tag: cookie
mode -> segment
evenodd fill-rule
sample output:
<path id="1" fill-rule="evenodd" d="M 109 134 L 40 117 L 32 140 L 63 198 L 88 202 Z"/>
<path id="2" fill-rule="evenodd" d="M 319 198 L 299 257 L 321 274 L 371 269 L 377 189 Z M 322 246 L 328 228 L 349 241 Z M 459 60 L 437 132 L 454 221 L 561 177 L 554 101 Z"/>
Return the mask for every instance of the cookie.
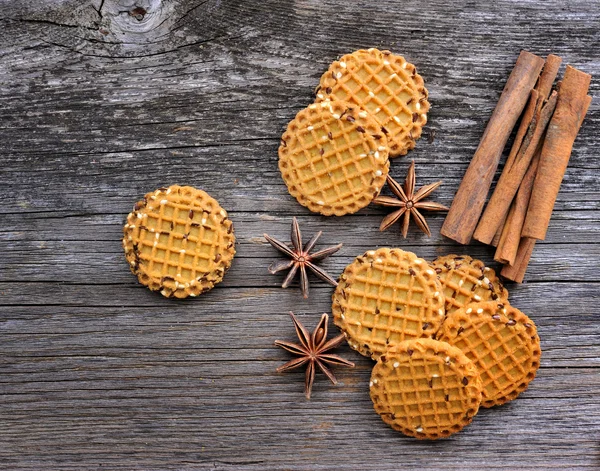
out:
<path id="1" fill-rule="evenodd" d="M 401 56 L 393 54 L 389 51 L 371 48 L 367 50 L 359 50 L 344 56 L 333 63 L 321 78 L 317 92 L 317 101 L 332 99 L 342 100 L 361 107 L 373 115 L 379 124 L 381 132 L 385 133 L 388 139 L 391 158 L 404 155 L 415 146 L 415 141 L 421 136 L 422 128 L 427 121 L 427 113 L 429 109 L 428 94 L 421 76 L 417 74 L 415 66 L 409 63 Z"/>
<path id="2" fill-rule="evenodd" d="M 431 337 L 438 329 L 444 318 L 444 298 L 441 286 L 434 271 L 425 260 L 419 258 L 413 253 L 394 248 L 381 248 L 358 257 L 344 269 L 332 298 L 332 311 L 335 323 L 347 337 L 349 345 L 363 355 L 376 359 L 392 346 L 405 340 L 422 337 Z"/>
<path id="3" fill-rule="evenodd" d="M 366 206 L 377 196 L 385 183 L 389 168 L 387 139 L 374 119 L 356 106 L 351 106 L 344 102 L 323 102 L 318 104 L 312 104 L 300 111 L 289 124 L 286 131 L 283 135 L 279 149 L 279 168 L 290 193 L 298 202 L 312 211 L 326 215 L 341 215 L 353 213 Z"/>
<path id="4" fill-rule="evenodd" d="M 376 411 L 385 423 L 406 435 L 422 439 L 438 439 L 454 434 L 470 423 L 478 411 L 482 398 L 482 383 L 477 369 L 473 363 L 461 350 L 446 343 L 430 339 L 416 339 L 403 342 L 392 348 L 384 355 L 380 357 L 372 372 L 370 386 L 370 394 Z"/>
<path id="5" fill-rule="evenodd" d="M 235 253 L 235 238 L 233 232 L 233 224 L 217 201 L 206 193 L 193 187 L 174 185 L 168 188 L 161 188 L 145 195 L 144 199 L 136 203 L 133 210 L 128 216 L 124 228 L 123 247 L 132 272 L 137 275 L 140 283 L 155 291 L 160 291 L 164 296 L 182 298 L 189 296 L 195 296 L 208 290 L 222 280 L 223 276 L 230 266 Z"/>
<path id="6" fill-rule="evenodd" d="M 437 338 L 461 349 L 477 366 L 483 383 L 483 407 L 490 407 L 503 404 L 514 399 L 527 388 L 529 383 L 533 380 L 539 367 L 541 354 L 540 342 L 534 322 L 523 313 L 506 302 L 502 303 L 490 301 L 479 303 L 473 303 L 448 315 L 438 334 Z"/>
<path id="7" fill-rule="evenodd" d="M 472 302 L 477 302 L 493 300 L 501 302 L 508 300 L 508 292 L 499 280 L 493 269 L 486 267 L 482 261 L 466 256 L 459 256 L 451 254 L 437 258 L 432 264 L 441 281 L 446 301 L 445 308 L 447 314 Z"/>

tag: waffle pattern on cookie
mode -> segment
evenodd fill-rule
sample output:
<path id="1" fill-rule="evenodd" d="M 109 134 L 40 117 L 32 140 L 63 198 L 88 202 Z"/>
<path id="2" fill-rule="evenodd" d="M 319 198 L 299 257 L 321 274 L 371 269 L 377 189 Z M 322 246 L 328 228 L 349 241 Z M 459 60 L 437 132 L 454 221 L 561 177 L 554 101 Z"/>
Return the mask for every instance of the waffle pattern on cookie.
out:
<path id="1" fill-rule="evenodd" d="M 435 273 L 428 264 L 413 253 L 399 249 L 381 248 L 358 257 L 344 270 L 332 299 L 332 310 L 335 324 L 346 334 L 349 345 L 363 355 L 376 359 L 390 347 L 405 340 L 422 337 L 430 337 L 436 332 L 444 318 L 444 298 L 440 284 Z"/>
<path id="2" fill-rule="evenodd" d="M 493 269 L 486 267 L 482 261 L 466 256 L 448 255 L 437 258 L 432 264 L 441 281 L 446 301 L 445 309 L 447 314 L 472 302 L 479 302 L 492 300 L 501 302 L 508 300 L 508 292 L 499 280 Z"/>
<path id="3" fill-rule="evenodd" d="M 374 116 L 388 137 L 391 157 L 404 155 L 415 146 L 415 140 L 419 138 L 427 119 L 427 113 L 429 109 L 428 94 L 420 75 L 416 73 L 415 66 L 409 63 L 401 56 L 395 55 L 388 51 L 381 51 L 373 48 L 366 50 L 359 50 L 347 55 L 332 63 L 328 70 L 322 76 L 317 94 L 317 101 L 328 99 L 343 100 L 361 107 Z"/>
<path id="4" fill-rule="evenodd" d="M 461 349 L 476 365 L 480 373 L 484 389 L 482 406 L 489 407 L 503 404 L 514 399 L 527 388 L 529 383 L 533 380 L 539 367 L 541 354 L 540 343 L 535 324 L 522 312 L 506 303 L 491 302 L 473 303 L 448 315 L 438 335 L 438 339 L 449 343 Z"/>
<path id="5" fill-rule="evenodd" d="M 124 230 L 123 247 L 132 272 L 137 275 L 140 282 L 153 290 L 159 291 L 166 297 L 174 296 L 180 298 L 197 295 L 212 288 L 217 283 L 221 281 L 224 274 L 230 266 L 235 252 L 233 226 L 226 213 L 213 198 L 203 191 L 187 186 L 174 185 L 168 188 L 161 188 L 145 195 L 144 199 L 136 204 L 133 211 L 128 215 Z"/>
<path id="6" fill-rule="evenodd" d="M 472 362 L 457 348 L 445 343 L 430 339 L 417 339 L 403 342 L 394 347 L 379 359 L 372 372 L 370 386 L 370 393 L 375 409 L 386 423 L 405 434 L 420 439 L 436 439 L 448 436 L 459 431 L 466 425 L 470 423 L 478 411 L 482 397 L 482 386 L 478 371 Z"/>
<path id="7" fill-rule="evenodd" d="M 313 104 L 298 113 L 294 119 L 289 123 L 286 131 L 283 135 L 279 149 L 279 168 L 290 193 L 303 205 L 311 210 L 325 215 L 341 215 L 355 212 L 368 205 L 381 189 L 385 182 L 389 167 L 387 139 L 373 118 L 357 107 L 343 102 L 324 102 L 317 104 Z"/>

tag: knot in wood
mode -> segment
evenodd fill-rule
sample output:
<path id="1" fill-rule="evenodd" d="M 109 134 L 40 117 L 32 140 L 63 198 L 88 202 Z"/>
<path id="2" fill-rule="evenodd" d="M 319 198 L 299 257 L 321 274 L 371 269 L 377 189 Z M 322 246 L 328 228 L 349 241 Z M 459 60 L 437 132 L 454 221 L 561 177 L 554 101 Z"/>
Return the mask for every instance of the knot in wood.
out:
<path id="1" fill-rule="evenodd" d="M 128 13 L 139 21 L 143 20 L 144 16 L 146 15 L 147 11 L 145 8 L 141 7 L 136 7 Z"/>
<path id="2" fill-rule="evenodd" d="M 141 34 L 145 35 L 153 31 L 157 26 L 161 24 L 172 11 L 172 7 L 165 7 L 165 4 L 160 0 L 119 0 L 112 5 L 108 4 L 103 8 L 112 14 L 112 19 L 111 26 L 114 32 L 120 32 L 120 34 L 132 35 Z M 133 38 L 127 37 L 126 42 L 138 42 Z"/>

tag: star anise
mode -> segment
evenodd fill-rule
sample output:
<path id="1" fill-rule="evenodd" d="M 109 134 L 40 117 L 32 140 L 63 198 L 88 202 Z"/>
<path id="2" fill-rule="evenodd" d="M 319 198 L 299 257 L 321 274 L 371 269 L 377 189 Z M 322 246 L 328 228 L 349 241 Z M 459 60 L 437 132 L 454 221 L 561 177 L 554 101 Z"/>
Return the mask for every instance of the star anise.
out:
<path id="1" fill-rule="evenodd" d="M 269 267 L 269 272 L 273 274 L 286 269 L 291 268 L 282 285 L 282 288 L 286 288 L 290 285 L 299 268 L 300 270 L 301 288 L 304 298 L 308 298 L 309 288 L 309 284 L 306 270 L 307 268 L 320 278 L 334 286 L 338 284 L 335 279 L 313 263 L 326 258 L 339 250 L 343 244 L 339 244 L 313 253 L 310 253 L 323 231 L 320 231 L 311 238 L 303 248 L 300 229 L 296 218 L 294 216 L 291 231 L 292 248 L 265 233 L 264 238 L 274 247 L 292 259 L 272 263 Z"/>
<path id="2" fill-rule="evenodd" d="M 296 344 L 278 340 L 274 344 L 292 353 L 299 356 L 276 369 L 278 373 L 294 369 L 308 363 L 306 370 L 305 381 L 305 394 L 307 399 L 310 399 L 313 384 L 315 378 L 316 366 L 331 380 L 333 384 L 338 384 L 335 377 L 325 364 L 341 365 L 351 367 L 355 366 L 353 363 L 333 354 L 327 354 L 326 352 L 339 346 L 346 338 L 341 334 L 334 338 L 327 341 L 328 326 L 328 315 L 324 313 L 312 334 L 309 333 L 292 312 L 290 314 L 300 343 Z"/>
<path id="3" fill-rule="evenodd" d="M 449 210 L 449 208 L 439 203 L 420 201 L 432 193 L 443 181 L 439 181 L 425 186 L 415 192 L 415 186 L 416 180 L 413 160 L 409 168 L 403 187 L 388 175 L 387 180 L 388 185 L 392 191 L 399 199 L 386 196 L 378 196 L 373 201 L 375 204 L 400 208 L 384 218 L 380 226 L 380 231 L 384 231 L 396 222 L 404 215 L 402 227 L 402 235 L 406 239 L 411 216 L 413 217 L 417 225 L 427 236 L 431 237 L 431 232 L 425 219 L 418 210 L 421 209 L 435 211 Z"/>

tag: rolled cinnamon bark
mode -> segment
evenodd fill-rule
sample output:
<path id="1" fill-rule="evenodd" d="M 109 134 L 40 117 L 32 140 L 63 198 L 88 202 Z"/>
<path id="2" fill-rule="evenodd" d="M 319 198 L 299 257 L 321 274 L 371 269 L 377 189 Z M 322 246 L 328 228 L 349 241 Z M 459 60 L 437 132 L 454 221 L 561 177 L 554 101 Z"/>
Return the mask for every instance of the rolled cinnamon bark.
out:
<path id="1" fill-rule="evenodd" d="M 491 243 L 492 246 L 497 247 L 500 242 L 503 230 L 504 227 L 506 223 L 506 218 L 502 223 L 500 228 L 497 231 Z"/>
<path id="2" fill-rule="evenodd" d="M 524 108 L 544 64 L 544 60 L 540 57 L 526 51 L 521 51 L 514 68 L 507 82 L 478 147 L 460 185 L 441 230 L 443 235 L 463 244 L 469 244 L 480 216 L 503 150 L 509 136 Z"/>
<path id="3" fill-rule="evenodd" d="M 532 98 L 534 90 L 537 94 L 536 97 L 537 101 L 534 106 L 534 110 L 529 117 L 529 125 L 533 124 L 536 122 L 533 118 L 539 119 L 539 114 L 543 106 L 550 97 L 552 91 L 552 87 L 557 76 L 562 59 L 558 56 L 551 54 L 546 59 L 544 66 L 534 89 L 532 92 Z M 509 158 L 506 163 L 511 165 L 508 167 L 512 166 L 512 162 Z M 557 84 L 557 91 L 560 85 L 559 81 Z M 522 145 L 519 142 L 519 147 Z"/>
<path id="4" fill-rule="evenodd" d="M 527 214 L 521 236 L 544 240 L 555 202 L 571 153 L 573 144 L 578 132 L 580 123 L 583 119 L 587 110 L 588 102 L 587 94 L 591 80 L 591 76 L 568 65 L 559 92 L 555 112 L 550 123 L 542 151 Z"/>
<path id="5" fill-rule="evenodd" d="M 503 171 L 474 234 L 475 239 L 487 244 L 491 242 L 501 224 L 505 219 L 512 201 L 520 185 L 549 122 L 554 112 L 557 101 L 557 93 L 553 92 L 548 101 L 534 119 L 518 153 L 511 165 L 507 164 Z"/>
<path id="6" fill-rule="evenodd" d="M 521 237 L 521 232 L 526 215 L 536 173 L 541 151 L 541 144 L 540 144 L 520 185 L 516 196 L 511 207 L 498 244 L 494 259 L 495 260 L 508 265 L 514 265 Z"/>
<path id="7" fill-rule="evenodd" d="M 516 173 L 513 165 L 518 155 L 521 160 L 531 142 L 536 125 L 540 126 L 541 112 L 544 102 L 548 99 L 562 60 L 559 56 L 551 54 L 547 58 L 536 85 L 532 92 L 527 106 L 523 114 L 519 128 L 502 174 L 494 192 L 486 208 L 474 234 L 474 238 L 497 247 L 504 244 L 506 240 L 502 240 L 502 234 L 507 223 L 509 208 L 513 197 L 508 197 L 507 193 L 513 193 L 513 186 L 516 193 L 522 178 L 529 165 L 530 155 L 525 154 L 527 159 L 521 162 Z M 514 241 L 514 253 L 516 253 L 523 221 L 521 220 L 517 237 Z M 484 229 L 485 224 L 491 224 L 496 226 L 495 235 L 490 238 L 491 228 Z M 546 112 L 544 119 L 549 119 L 551 114 Z M 537 152 L 537 146 L 530 150 Z M 498 250 L 496 255 L 502 257 Z M 511 245 L 509 253 L 513 251 Z M 513 231 L 515 226 L 511 224 Z"/>
<path id="8" fill-rule="evenodd" d="M 510 280 L 520 283 L 522 283 L 537 239 L 522 237 L 521 238 L 513 266 L 505 265 L 501 271 L 501 275 Z M 577 128 L 577 132 L 578 132 L 592 100 L 592 96 L 587 96 L 581 113 Z"/>
<path id="9" fill-rule="evenodd" d="M 553 84 L 558 72 L 562 59 L 558 56 L 552 54 L 548 55 L 538 82 L 535 87 L 538 92 L 540 97 L 544 100 L 547 100 L 551 92 Z"/>
<path id="10" fill-rule="evenodd" d="M 501 271 L 501 276 L 518 283 L 522 283 L 534 248 L 536 243 L 536 239 L 526 238 L 521 238 L 516 258 L 515 265 L 504 265 Z"/>
<path id="11" fill-rule="evenodd" d="M 521 146 L 524 138 L 535 116 L 540 95 L 536 89 L 532 89 L 529 100 L 524 112 L 523 113 L 520 124 L 508 157 L 507 156 L 505 167 L 510 167 L 514 161 Z"/>
<path id="12" fill-rule="evenodd" d="M 515 219 L 518 218 L 516 211 L 518 211 L 516 197 L 511 205 L 504 225 L 503 225 L 500 237 L 496 234 L 494 238 L 498 238 L 498 242 L 496 244 L 496 251 L 493 259 L 503 264 L 512 265 L 514 264 L 514 259 L 516 255 L 516 250 L 512 258 L 505 253 L 507 245 L 512 247 L 514 239 L 517 243 L 517 248 L 520 241 L 520 229 L 522 229 L 522 224 L 515 239 L 514 235 L 516 231 L 515 230 Z M 492 243 L 493 246 L 494 239 Z"/>

